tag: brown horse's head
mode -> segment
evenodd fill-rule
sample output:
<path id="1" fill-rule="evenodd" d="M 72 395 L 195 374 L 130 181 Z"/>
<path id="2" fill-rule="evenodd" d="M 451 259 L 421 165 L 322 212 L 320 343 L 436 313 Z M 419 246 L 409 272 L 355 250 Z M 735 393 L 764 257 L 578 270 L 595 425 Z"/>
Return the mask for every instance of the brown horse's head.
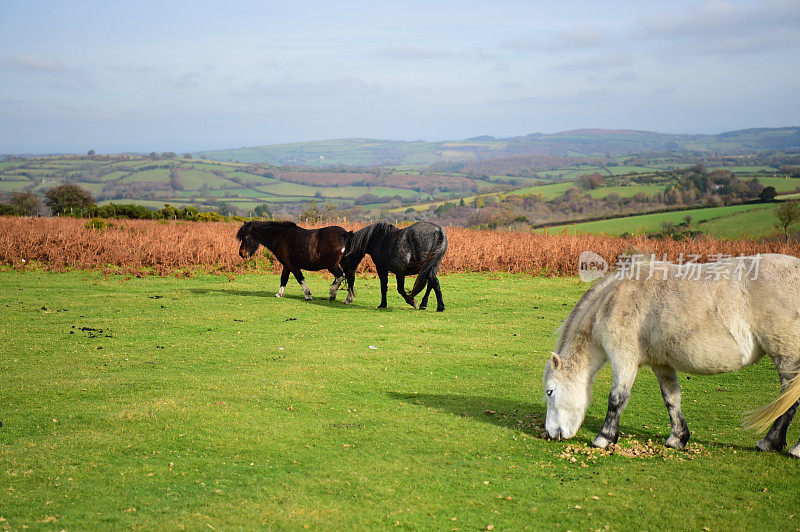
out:
<path id="1" fill-rule="evenodd" d="M 260 244 L 253 235 L 253 227 L 252 222 L 245 222 L 240 228 L 237 233 L 236 238 L 241 242 L 239 250 L 239 255 L 243 258 L 250 258 L 257 250 Z"/>

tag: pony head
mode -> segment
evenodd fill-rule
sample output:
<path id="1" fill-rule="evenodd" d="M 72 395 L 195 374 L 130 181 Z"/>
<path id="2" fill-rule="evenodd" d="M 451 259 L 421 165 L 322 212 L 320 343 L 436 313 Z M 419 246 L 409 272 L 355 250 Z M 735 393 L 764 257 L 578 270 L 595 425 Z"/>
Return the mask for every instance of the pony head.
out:
<path id="1" fill-rule="evenodd" d="M 260 244 L 253 236 L 253 222 L 245 222 L 238 231 L 236 237 L 241 243 L 239 251 L 239 255 L 243 258 L 250 258 L 257 250 Z"/>
<path id="2" fill-rule="evenodd" d="M 580 427 L 583 420 L 591 398 L 591 384 L 586 374 L 586 379 L 582 378 L 585 372 L 577 370 L 570 364 L 566 364 L 556 353 L 552 353 L 547 363 L 544 371 L 543 380 L 547 409 L 545 426 L 548 437 L 555 439 L 568 439 L 573 437 Z"/>

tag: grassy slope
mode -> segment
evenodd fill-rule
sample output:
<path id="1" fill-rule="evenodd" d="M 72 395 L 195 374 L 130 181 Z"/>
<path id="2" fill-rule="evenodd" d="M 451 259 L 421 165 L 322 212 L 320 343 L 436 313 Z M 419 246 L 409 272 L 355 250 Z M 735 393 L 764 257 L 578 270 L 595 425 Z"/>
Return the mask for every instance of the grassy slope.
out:
<path id="1" fill-rule="evenodd" d="M 564 195 L 570 188 L 577 187 L 573 181 L 562 182 L 524 187 L 507 192 L 499 192 L 484 194 L 499 197 L 503 197 L 511 195 L 542 194 L 544 200 L 548 201 Z M 612 193 L 616 193 L 621 197 L 629 197 L 641 192 L 652 195 L 662 192 L 666 186 L 654 184 L 634 184 L 632 185 L 602 187 L 592 190 L 580 190 L 581 195 L 588 194 L 597 198 L 605 197 Z M 413 206 L 418 210 L 424 210 L 432 206 L 437 206 L 447 202 L 458 203 L 461 198 L 449 199 L 451 200 L 419 203 Z M 462 198 L 469 204 L 480 195 L 473 195 Z M 403 212 L 407 207 L 393 208 L 388 212 Z"/>
<path id="2" fill-rule="evenodd" d="M 784 193 L 791 193 L 796 191 L 800 186 L 800 179 L 776 177 L 759 177 L 758 179 L 761 184 L 765 186 L 774 186 L 779 194 Z"/>
<path id="3" fill-rule="evenodd" d="M 271 297 L 278 284 L 275 276 L 173 278 L 103 279 L 92 273 L 50 274 L 0 273 L 2 401 L 0 439 L 0 515 L 12 529 L 38 525 L 62 528 L 230 528 L 234 526 L 357 528 L 456 529 L 519 529 L 674 528 L 676 523 L 692 523 L 696 528 L 773 529 L 797 528 L 797 463 L 781 455 L 751 452 L 756 436 L 739 428 L 739 415 L 777 395 L 776 377 L 768 362 L 732 375 L 682 378 L 685 414 L 701 454 L 668 451 L 667 458 L 606 456 L 572 462 L 559 456 L 568 444 L 542 440 L 541 368 L 555 341 L 552 333 L 587 286 L 575 280 L 501 275 L 455 275 L 441 279 L 448 309 L 444 314 L 411 310 L 393 293 L 388 311 L 377 311 L 376 279 L 359 279 L 355 306 L 303 301 L 294 282 L 283 300 Z M 667 416 L 652 372 L 643 368 L 622 421 L 623 445 L 664 439 L 668 431 Z M 588 444 L 603 420 L 610 377 L 607 367 L 598 377 L 594 402 L 574 443 Z M 309 285 L 317 296 L 325 295 L 330 280 L 310 274 Z M 799 429 L 791 428 L 789 438 L 796 441 Z"/>
<path id="4" fill-rule="evenodd" d="M 579 189 L 582 195 L 587 194 L 597 198 L 605 197 L 612 193 L 616 193 L 621 197 L 630 197 L 640 192 L 653 195 L 664 191 L 665 186 L 656 184 L 632 184 L 634 185 L 614 186 L 606 186 L 591 190 L 585 190 Z M 563 195 L 569 189 L 577 185 L 572 182 L 564 182 L 523 188 L 514 191 L 511 193 L 520 195 L 541 193 L 545 200 L 550 200 Z"/>
<path id="5" fill-rule="evenodd" d="M 687 215 L 691 216 L 697 229 L 712 236 L 721 238 L 760 237 L 772 234 L 774 221 L 773 206 L 759 204 L 740 205 L 703 209 L 694 209 L 664 213 L 641 215 L 622 218 L 549 227 L 542 230 L 552 233 L 601 233 L 615 235 L 626 233 L 642 233 L 660 230 L 662 222 L 681 223 Z"/>

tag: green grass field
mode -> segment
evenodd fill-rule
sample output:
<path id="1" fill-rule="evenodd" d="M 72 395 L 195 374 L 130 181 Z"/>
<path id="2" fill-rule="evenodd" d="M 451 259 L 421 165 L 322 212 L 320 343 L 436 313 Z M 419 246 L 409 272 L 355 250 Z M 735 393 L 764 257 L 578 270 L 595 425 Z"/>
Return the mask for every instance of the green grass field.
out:
<path id="1" fill-rule="evenodd" d="M 347 198 L 354 199 L 365 194 L 373 194 L 377 196 L 391 196 L 398 195 L 404 198 L 414 197 L 418 194 L 414 190 L 389 187 L 348 186 L 334 187 L 325 187 L 311 186 L 294 183 L 284 182 L 258 187 L 259 190 L 269 194 L 288 196 L 298 196 L 312 198 L 319 194 L 321 198 Z"/>
<path id="2" fill-rule="evenodd" d="M 763 186 L 774 186 L 776 190 L 779 194 L 796 192 L 799 187 L 800 189 L 800 179 L 793 178 L 773 177 L 759 177 L 758 180 Z"/>
<path id="3" fill-rule="evenodd" d="M 122 182 L 127 183 L 139 182 L 168 183 L 170 180 L 170 171 L 166 168 L 156 168 L 158 169 L 146 170 L 133 173 L 122 179 Z"/>
<path id="4" fill-rule="evenodd" d="M 600 373 L 584 426 L 571 443 L 544 441 L 541 369 L 556 340 L 552 333 L 588 286 L 572 278 L 463 274 L 442 277 L 447 312 L 414 311 L 392 293 L 387 310 L 378 311 L 377 279 L 358 279 L 356 303 L 304 302 L 296 282 L 289 285 L 285 299 L 271 297 L 279 284 L 275 275 L 203 276 L 188 279 L 103 277 L 94 273 L 47 274 L 0 272 L 2 394 L 0 398 L 0 524 L 9 529 L 209 528 L 474 530 L 565 529 L 796 529 L 798 516 L 797 462 L 783 455 L 751 452 L 757 436 L 740 428 L 739 416 L 777 396 L 777 378 L 767 361 L 738 373 L 709 377 L 682 377 L 684 411 L 692 433 L 692 452 L 663 450 L 669 423 L 653 374 L 643 367 L 621 424 L 623 448 L 648 447 L 657 451 L 637 458 L 618 455 L 568 453 L 569 445 L 587 446 L 602 423 L 611 376 L 607 367 Z M 308 275 L 314 296 L 325 296 L 330 279 Z M 790 442 L 800 437 L 798 428 L 790 428 Z"/>
<path id="5" fill-rule="evenodd" d="M 660 231 L 664 222 L 679 224 L 688 216 L 692 217 L 693 228 L 714 237 L 721 238 L 758 238 L 775 234 L 774 224 L 777 220 L 773 213 L 775 205 L 751 204 L 699 209 L 692 209 L 662 213 L 641 215 L 590 222 L 567 224 L 540 229 L 553 234 L 565 232 L 569 234 L 586 233 L 617 235 L 624 233 L 640 234 L 651 232 Z"/>
<path id="6" fill-rule="evenodd" d="M 195 169 L 183 169 L 178 171 L 178 176 L 185 190 L 197 190 L 204 186 L 214 189 L 219 188 L 227 188 L 238 187 L 239 185 L 227 179 L 206 171 Z"/>
<path id="7" fill-rule="evenodd" d="M 480 195 L 489 195 L 497 197 L 503 197 L 514 195 L 541 194 L 545 201 L 549 201 L 564 195 L 570 189 L 577 186 L 573 181 L 562 182 L 524 187 L 508 192 L 498 192 Z M 608 186 L 590 190 L 579 189 L 581 195 L 587 194 L 596 198 L 602 198 L 614 193 L 622 197 L 630 197 L 640 192 L 653 195 L 664 191 L 665 186 L 657 184 L 634 184 L 630 185 Z M 427 202 L 413 205 L 418 210 L 423 210 L 433 206 L 437 206 L 447 202 L 458 203 L 461 198 L 457 198 L 445 201 Z M 463 198 L 465 202 L 472 203 L 479 195 L 473 195 Z M 407 207 L 389 209 L 389 212 L 403 212 Z"/>
<path id="8" fill-rule="evenodd" d="M 598 198 L 602 198 L 614 193 L 618 194 L 621 197 L 631 197 L 640 192 L 650 195 L 654 195 L 665 190 L 665 185 L 661 184 L 634 184 L 630 185 L 606 186 L 591 190 L 587 190 L 579 189 L 581 194 L 588 194 L 593 197 Z M 572 182 L 558 183 L 528 187 L 516 190 L 510 193 L 520 195 L 542 193 L 544 200 L 551 200 L 564 195 L 566 191 L 578 185 Z"/>

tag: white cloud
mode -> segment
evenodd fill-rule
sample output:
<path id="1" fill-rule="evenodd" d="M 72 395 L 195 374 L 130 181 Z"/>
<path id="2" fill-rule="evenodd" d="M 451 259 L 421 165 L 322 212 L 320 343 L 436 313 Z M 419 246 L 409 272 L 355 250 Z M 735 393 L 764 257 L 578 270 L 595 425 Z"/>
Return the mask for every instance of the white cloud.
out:
<path id="1" fill-rule="evenodd" d="M 73 70 L 65 64 L 58 60 L 45 58 L 32 54 L 19 54 L 7 56 L 5 59 L 0 60 L 0 67 L 4 67 L 15 70 L 31 73 L 46 73 L 50 74 L 57 73 L 64 73 Z"/>
<path id="2" fill-rule="evenodd" d="M 388 91 L 381 85 L 373 83 L 368 83 L 361 79 L 353 76 L 344 76 L 339 78 L 311 81 L 288 79 L 267 82 L 261 81 L 253 81 L 233 91 L 236 96 L 249 98 L 278 97 L 294 99 L 303 98 L 326 98 L 348 96 L 381 95 L 387 95 Z"/>
<path id="3" fill-rule="evenodd" d="M 594 71 L 612 68 L 618 68 L 629 67 L 633 62 L 633 57 L 629 54 L 625 52 L 611 52 L 596 56 L 588 56 L 563 63 L 554 67 L 554 70 L 590 70 Z"/>
<path id="4" fill-rule="evenodd" d="M 583 26 L 585 27 L 575 27 L 568 30 L 546 38 L 537 36 L 511 39 L 501 44 L 504 48 L 519 51 L 534 51 L 557 52 L 584 49 L 594 49 L 607 46 L 613 42 L 612 37 L 600 28 Z"/>
<path id="5" fill-rule="evenodd" d="M 454 54 L 446 51 L 436 49 L 413 46 L 391 46 L 385 48 L 380 52 L 383 56 L 395 59 L 407 60 L 414 61 L 436 59 L 440 58 L 449 57 Z"/>
<path id="6" fill-rule="evenodd" d="M 800 46 L 800 2 L 777 0 L 743 4 L 734 4 L 724 1 L 714 0 L 676 14 L 640 19 L 635 35 L 639 38 L 662 43 L 667 53 L 724 54 L 756 54 L 778 49 Z"/>
<path id="7" fill-rule="evenodd" d="M 204 77 L 197 71 L 192 71 L 190 72 L 186 72 L 180 75 L 176 78 L 170 80 L 169 84 L 174 87 L 180 89 L 190 89 L 199 87 Z"/>

